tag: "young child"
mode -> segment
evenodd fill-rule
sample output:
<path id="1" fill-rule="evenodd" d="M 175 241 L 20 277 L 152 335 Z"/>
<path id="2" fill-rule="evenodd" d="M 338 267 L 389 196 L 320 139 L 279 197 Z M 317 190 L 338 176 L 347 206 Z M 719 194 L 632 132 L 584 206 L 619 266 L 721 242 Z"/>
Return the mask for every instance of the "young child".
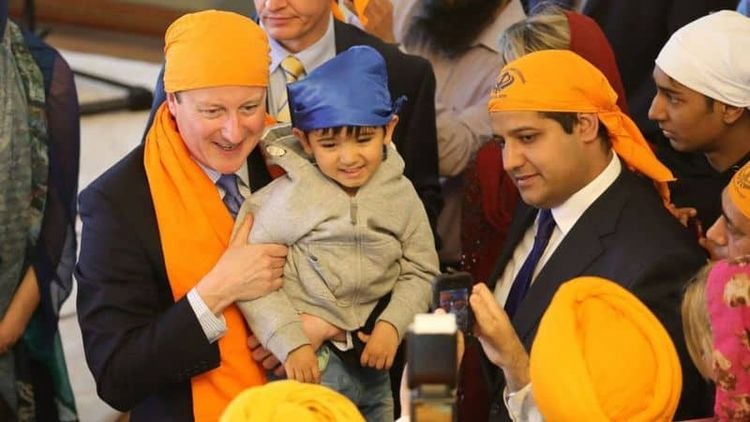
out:
<path id="1" fill-rule="evenodd" d="M 317 68 L 304 79 L 287 87 L 294 129 L 288 125 L 271 128 L 262 139 L 264 151 L 271 162 L 284 168 L 286 174 L 251 196 L 242 207 L 237 219 L 238 226 L 248 211 L 254 216 L 250 242 L 289 244 L 282 289 L 259 299 L 239 304 L 254 334 L 284 365 L 288 378 L 317 383 L 320 369 L 321 383 L 345 394 L 356 404 L 368 420 L 392 420 L 393 403 L 388 372 L 399 344 L 414 315 L 429 309 L 432 279 L 438 274 L 438 258 L 426 213 L 412 185 L 403 175 L 404 163 L 390 140 L 398 120 L 388 90 L 385 62 L 377 51 L 369 47 L 360 46 L 351 48 Z M 336 338 L 303 329 L 303 320 L 317 326 L 335 327 Z M 368 320 L 375 321 L 370 336 L 360 332 Z M 347 359 L 353 353 L 360 353 L 356 359 Z"/>

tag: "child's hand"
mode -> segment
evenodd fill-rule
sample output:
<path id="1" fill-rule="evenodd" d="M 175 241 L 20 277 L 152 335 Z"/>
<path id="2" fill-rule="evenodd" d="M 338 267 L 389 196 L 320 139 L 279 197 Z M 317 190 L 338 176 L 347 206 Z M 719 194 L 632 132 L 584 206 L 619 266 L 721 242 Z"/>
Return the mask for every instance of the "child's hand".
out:
<path id="1" fill-rule="evenodd" d="M 310 345 L 304 345 L 289 353 L 284 366 L 288 379 L 293 379 L 301 382 L 312 383 L 320 383 L 320 372 L 317 357 L 313 349 Z"/>
<path id="2" fill-rule="evenodd" d="M 363 342 L 367 343 L 361 356 L 361 365 L 365 367 L 372 367 L 380 370 L 389 369 L 392 365 L 399 343 L 397 329 L 392 325 L 384 321 L 380 321 L 375 324 L 372 334 L 369 336 L 360 332 L 356 333 Z"/>

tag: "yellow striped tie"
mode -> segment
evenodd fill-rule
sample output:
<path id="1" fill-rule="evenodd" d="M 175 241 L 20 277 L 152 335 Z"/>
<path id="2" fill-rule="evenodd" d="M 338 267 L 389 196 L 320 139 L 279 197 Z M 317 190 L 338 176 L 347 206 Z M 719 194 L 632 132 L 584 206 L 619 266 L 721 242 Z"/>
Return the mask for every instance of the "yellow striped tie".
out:
<path id="1" fill-rule="evenodd" d="M 291 55 L 282 60 L 280 65 L 286 79 L 287 84 L 292 83 L 306 76 L 304 66 L 299 59 Z M 284 99 L 277 111 L 276 119 L 280 122 L 287 122 L 291 121 L 291 118 L 288 99 L 285 91 Z"/>

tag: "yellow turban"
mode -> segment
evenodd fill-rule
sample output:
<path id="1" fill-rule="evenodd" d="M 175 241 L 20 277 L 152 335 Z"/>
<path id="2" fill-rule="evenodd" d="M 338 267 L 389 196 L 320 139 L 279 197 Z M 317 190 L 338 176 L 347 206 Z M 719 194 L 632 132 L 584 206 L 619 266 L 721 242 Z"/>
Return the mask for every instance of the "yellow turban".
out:
<path id="1" fill-rule="evenodd" d="M 669 191 L 666 183 L 675 179 L 670 170 L 658 160 L 634 122 L 616 106 L 617 95 L 605 76 L 594 66 L 573 52 L 566 50 L 545 50 L 528 54 L 507 64 L 501 71 L 491 95 L 488 105 L 489 112 L 512 111 L 570 112 L 596 113 L 599 119 L 608 130 L 614 150 L 629 167 L 645 175 L 654 181 L 665 203 L 669 203 Z"/>
<path id="2" fill-rule="evenodd" d="M 172 23 L 167 30 L 165 37 L 165 58 L 164 85 L 166 93 L 200 88 L 235 85 L 240 86 L 268 86 L 270 61 L 268 40 L 264 32 L 258 25 L 248 18 L 232 12 L 209 10 L 184 15 Z"/>
<path id="3" fill-rule="evenodd" d="M 750 219 L 750 163 L 743 166 L 740 170 L 735 173 L 727 187 L 730 199 L 735 206 L 745 217 Z"/>
<path id="4" fill-rule="evenodd" d="M 305 422 L 364 422 L 364 419 L 354 404 L 342 394 L 323 386 L 315 384 L 306 384 L 291 380 L 283 380 L 269 383 L 263 386 L 250 388 L 239 394 L 228 406 L 221 417 L 220 422 L 261 422 L 282 421 Z"/>
<path id="5" fill-rule="evenodd" d="M 671 421 L 680 398 L 682 379 L 678 356 L 667 332 L 654 315 L 634 295 L 615 283 L 598 277 L 579 277 L 562 285 L 542 318 L 531 352 L 530 371 L 533 396 L 545 420 L 558 421 Z"/>

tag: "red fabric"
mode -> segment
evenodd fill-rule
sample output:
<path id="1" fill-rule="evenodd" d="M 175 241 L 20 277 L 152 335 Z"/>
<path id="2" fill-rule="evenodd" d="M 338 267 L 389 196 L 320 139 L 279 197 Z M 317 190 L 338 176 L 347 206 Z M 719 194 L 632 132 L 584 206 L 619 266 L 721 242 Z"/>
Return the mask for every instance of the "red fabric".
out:
<path id="1" fill-rule="evenodd" d="M 468 166 L 464 173 L 465 186 L 462 208 L 462 270 L 470 272 L 476 281 L 487 282 L 498 257 L 519 198 L 517 190 L 503 168 L 501 145 L 496 142 L 489 142 L 478 150 L 475 161 Z"/>
<path id="2" fill-rule="evenodd" d="M 598 68 L 606 77 L 618 96 L 617 105 L 625 114 L 629 114 L 627 100 L 613 50 L 601 28 L 594 20 L 587 16 L 570 11 L 564 11 L 569 23 L 570 33 L 570 44 L 569 49 L 582 57 Z"/>

